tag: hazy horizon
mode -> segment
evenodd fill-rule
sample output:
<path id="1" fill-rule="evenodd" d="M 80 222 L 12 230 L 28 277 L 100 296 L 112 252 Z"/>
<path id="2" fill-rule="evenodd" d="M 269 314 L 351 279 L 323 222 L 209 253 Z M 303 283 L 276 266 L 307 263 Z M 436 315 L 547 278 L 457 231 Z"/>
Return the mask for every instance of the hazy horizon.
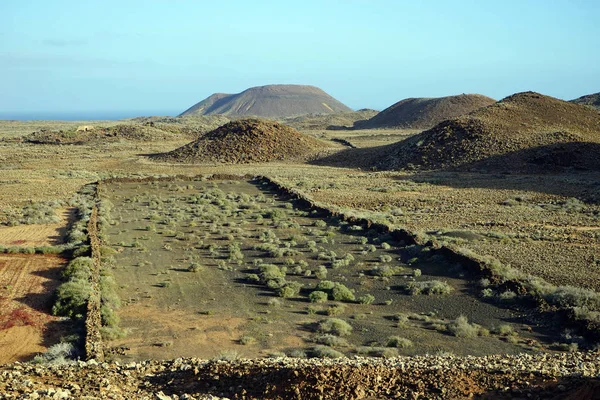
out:
<path id="1" fill-rule="evenodd" d="M 215 92 L 238 93 L 250 87 L 271 84 L 301 84 L 317 86 L 353 109 L 369 108 L 381 110 L 406 97 L 435 97 L 476 92 L 499 100 L 516 92 L 531 90 L 566 100 L 600 91 L 600 53 L 598 49 L 600 3 L 593 1 L 506 1 L 501 3 L 458 1 L 411 2 L 384 0 L 371 1 L 312 0 L 296 4 L 274 1 L 212 3 L 175 1 L 79 2 L 70 0 L 44 1 L 5 1 L 0 6 L 0 71 L 1 81 L 0 118 L 18 119 L 17 115 L 127 115 L 176 115 Z"/>

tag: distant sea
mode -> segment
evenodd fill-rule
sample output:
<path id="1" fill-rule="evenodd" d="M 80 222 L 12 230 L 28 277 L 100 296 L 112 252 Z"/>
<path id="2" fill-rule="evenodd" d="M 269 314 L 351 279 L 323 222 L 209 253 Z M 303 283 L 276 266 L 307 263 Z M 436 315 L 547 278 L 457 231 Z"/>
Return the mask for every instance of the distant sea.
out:
<path id="1" fill-rule="evenodd" d="M 176 116 L 182 111 L 164 110 L 158 111 L 91 111 L 69 112 L 6 112 L 0 111 L 0 120 L 19 120 L 23 121 L 34 120 L 51 120 L 74 121 L 103 120 L 118 120 L 143 116 Z"/>

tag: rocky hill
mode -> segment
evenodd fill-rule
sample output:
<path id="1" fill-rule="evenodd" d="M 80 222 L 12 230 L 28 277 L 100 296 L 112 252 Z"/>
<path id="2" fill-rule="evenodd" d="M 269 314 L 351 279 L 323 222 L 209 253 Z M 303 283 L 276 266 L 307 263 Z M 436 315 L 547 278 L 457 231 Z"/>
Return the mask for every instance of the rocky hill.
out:
<path id="1" fill-rule="evenodd" d="M 189 132 L 168 130 L 159 128 L 150 123 L 146 124 L 135 124 L 125 123 L 110 127 L 88 126 L 81 126 L 76 129 L 55 131 L 44 129 L 34 132 L 21 138 L 22 142 L 40 144 L 82 144 L 121 141 L 119 140 L 137 141 L 171 140 L 176 139 L 182 134 L 184 137 L 192 134 Z"/>
<path id="2" fill-rule="evenodd" d="M 202 136 L 193 142 L 167 153 L 155 156 L 155 158 L 163 161 L 194 163 L 200 162 L 241 163 L 264 162 L 297 158 L 309 154 L 328 145 L 312 137 L 304 135 L 285 125 L 273 121 L 254 119 L 247 119 L 230 122 Z"/>
<path id="3" fill-rule="evenodd" d="M 600 92 L 593 94 L 585 95 L 573 100 L 570 101 L 577 104 L 585 105 L 600 110 Z"/>
<path id="4" fill-rule="evenodd" d="M 198 115 L 208 115 L 219 114 L 231 117 L 242 116 L 251 116 L 271 118 L 280 118 L 310 114 L 325 114 L 341 112 L 351 112 L 352 110 L 317 87 L 302 85 L 269 85 L 265 86 L 253 87 L 237 94 L 216 93 L 203 100 L 182 113 L 181 116 Z"/>
<path id="5" fill-rule="evenodd" d="M 408 98 L 398 102 L 366 121 L 360 121 L 355 124 L 355 128 L 360 129 L 389 128 L 414 129 L 427 129 L 432 127 L 442 121 L 460 116 L 489 105 L 495 103 L 494 99 L 478 94 L 464 94 L 460 95 L 435 98 Z"/>
<path id="6" fill-rule="evenodd" d="M 532 92 L 525 92 L 510 96 L 494 104 L 467 115 L 445 121 L 420 134 L 381 149 L 378 156 L 378 168 L 393 169 L 410 167 L 435 168 L 454 167 L 475 164 L 495 169 L 548 169 L 569 167 L 588 169 L 600 169 L 600 113 L 582 106 Z"/>

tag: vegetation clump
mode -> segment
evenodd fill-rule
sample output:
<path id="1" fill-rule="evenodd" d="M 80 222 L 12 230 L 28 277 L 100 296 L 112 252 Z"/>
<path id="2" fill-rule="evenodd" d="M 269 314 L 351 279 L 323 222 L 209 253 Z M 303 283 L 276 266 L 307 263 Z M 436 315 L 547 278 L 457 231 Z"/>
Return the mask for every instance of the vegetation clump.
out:
<path id="1" fill-rule="evenodd" d="M 446 282 L 435 280 L 431 280 L 429 281 L 420 281 L 410 282 L 404 285 L 403 288 L 408 294 L 413 295 L 443 295 L 448 294 L 454 290 L 450 285 Z"/>

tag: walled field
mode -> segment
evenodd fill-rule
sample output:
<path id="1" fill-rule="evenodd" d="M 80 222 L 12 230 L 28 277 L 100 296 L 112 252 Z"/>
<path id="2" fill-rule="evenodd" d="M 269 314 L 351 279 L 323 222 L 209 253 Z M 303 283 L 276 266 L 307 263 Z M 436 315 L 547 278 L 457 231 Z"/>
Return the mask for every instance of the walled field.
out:
<path id="1" fill-rule="evenodd" d="M 50 315 L 50 309 L 52 304 L 53 292 L 60 282 L 60 272 L 65 263 L 64 259 L 53 256 L 25 255 L 0 255 L 0 349 L 0 363 L 29 360 L 35 355 L 44 351 L 49 347 L 59 342 L 62 337 L 69 334 L 68 325 L 59 318 Z"/>
<path id="2" fill-rule="evenodd" d="M 357 354 L 379 356 L 449 352 L 459 354 L 513 353 L 551 349 L 561 332 L 555 331 L 534 313 L 509 300 L 482 300 L 479 295 L 481 289 L 461 267 L 428 255 L 427 249 L 404 245 L 392 239 L 333 218 L 308 213 L 257 182 L 176 182 L 114 183 L 102 186 L 102 197 L 113 204 L 108 233 L 110 245 L 115 251 L 112 272 L 120 287 L 119 292 L 123 305 L 120 311 L 121 327 L 129 331 L 127 337 L 107 343 L 115 357 L 124 360 L 153 358 L 238 356 L 251 357 L 279 354 L 328 356 Z M 452 289 L 448 294 L 410 294 L 410 287 L 433 282 Z M 460 315 L 468 317 L 467 332 L 456 332 Z M 327 320 L 342 320 L 342 332 L 328 326 Z M 324 295 L 318 301 L 310 296 L 315 290 Z"/>
<path id="3" fill-rule="evenodd" d="M 21 206 L 31 201 L 68 200 L 83 184 L 114 176 L 136 176 L 193 175 L 218 173 L 266 175 L 301 191 L 313 199 L 346 212 L 383 221 L 499 259 L 503 263 L 553 282 L 600 290 L 599 218 L 600 176 L 593 172 L 578 172 L 549 175 L 499 175 L 482 171 L 474 173 L 434 172 L 377 172 L 359 168 L 363 150 L 376 154 L 377 146 L 396 141 L 407 132 L 355 131 L 310 132 L 324 138 L 344 138 L 359 147 L 358 152 L 349 152 L 344 162 L 313 164 L 276 163 L 245 165 L 183 165 L 151 162 L 145 155 L 172 150 L 190 139 L 141 143 L 124 141 L 87 146 L 37 145 L 0 141 L 0 208 Z M 203 354 L 195 348 L 192 353 L 212 358 L 224 349 L 251 356 L 315 347 L 310 338 L 314 333 L 301 324 L 333 316 L 306 313 L 311 304 L 303 294 L 299 299 L 278 298 L 274 290 L 244 281 L 251 271 L 219 269 L 218 261 L 204 249 L 198 249 L 198 262 L 206 267 L 205 273 L 182 271 L 193 262 L 185 259 L 184 242 L 153 232 L 129 229 L 146 229 L 143 210 L 131 210 L 127 204 L 112 211 L 127 213 L 111 230 L 111 244 L 126 243 L 115 256 L 124 305 L 121 311 L 122 326 L 131 328 L 130 335 L 109 345 L 130 347 L 124 358 L 167 357 L 182 354 L 195 343 L 205 343 L 215 348 Z M 346 339 L 352 346 L 340 350 L 352 356 L 362 347 L 380 347 L 389 336 L 403 336 L 413 342 L 413 347 L 397 349 L 402 354 L 449 351 L 457 354 L 503 352 L 551 348 L 550 343 L 573 340 L 569 333 L 549 331 L 528 312 L 494 298 L 481 301 L 482 287 L 458 270 L 448 271 L 444 264 L 420 256 L 418 264 L 409 264 L 402 245 L 391 243 L 392 248 L 386 250 L 377 247 L 369 266 L 388 252 L 403 258 L 399 264 L 406 273 L 392 276 L 389 283 L 354 269 L 345 285 L 360 295 L 367 293 L 375 295 L 374 304 L 346 304 L 346 311 L 337 316 L 350 323 L 354 331 Z M 457 317 L 463 311 L 471 321 L 490 329 L 501 323 L 514 323 L 519 342 L 494 336 L 461 339 L 436 330 L 432 325 L 446 323 Z M 409 296 L 397 288 L 409 279 L 412 269 L 421 269 L 423 279 L 447 281 L 455 290 L 448 296 Z M 361 263 L 358 244 L 317 244 L 340 255 L 350 253 Z M 11 137 L 32 132 L 32 124 L 0 123 L 0 131 Z M 417 317 L 400 332 L 391 317 L 403 313 L 436 313 Z M 134 197 L 145 191 L 157 190 L 123 186 L 114 195 Z M 243 260 L 254 268 L 254 260 L 260 258 L 247 242 Z M 314 286 L 317 279 L 285 273 L 288 280 Z M 204 241 L 223 250 L 229 241 L 212 235 Z M 3 239 L 14 244 L 37 228 Z M 260 193 L 246 184 L 233 192 Z M 238 342 L 245 334 L 257 340 L 244 346 Z M 314 269 L 326 260 L 305 260 Z M 309 218 L 300 230 L 309 229 L 313 216 L 289 217 Z M 174 227 L 200 236 L 183 223 Z M 284 304 L 276 308 L 266 303 L 273 298 Z M 318 230 L 339 229 L 335 223 L 327 220 L 328 226 Z M 288 214 L 285 199 L 274 200 Z M 225 312 L 225 299 L 237 306 Z M 196 193 L 198 183 L 194 182 L 195 189 L 184 189 L 184 194 Z M 162 188 L 164 198 L 177 194 Z M 176 250 L 169 252 L 161 247 L 167 243 Z M 211 293 L 210 301 L 200 294 L 203 290 Z M 362 332 L 365 324 L 376 333 Z M 137 239 L 144 248 L 130 246 Z M 169 281 L 168 287 L 151 286 Z M 281 267 L 285 261 L 276 259 L 275 265 Z M 335 231 L 336 236 L 343 237 L 347 232 Z M 339 273 L 331 269 L 328 279 Z M 328 300 L 324 309 L 336 303 Z M 145 260 L 153 264 L 137 266 Z M 115 205 L 125 200 L 114 198 Z"/>
<path id="4" fill-rule="evenodd" d="M 68 225 L 74 220 L 74 209 L 63 208 L 56 213 L 60 220 L 58 223 L 40 224 L 32 224 L 12 226 L 4 226 L 0 227 L 0 244 L 6 247 L 13 246 L 25 247 L 48 246 L 53 246 L 65 243 L 65 238 Z"/>

